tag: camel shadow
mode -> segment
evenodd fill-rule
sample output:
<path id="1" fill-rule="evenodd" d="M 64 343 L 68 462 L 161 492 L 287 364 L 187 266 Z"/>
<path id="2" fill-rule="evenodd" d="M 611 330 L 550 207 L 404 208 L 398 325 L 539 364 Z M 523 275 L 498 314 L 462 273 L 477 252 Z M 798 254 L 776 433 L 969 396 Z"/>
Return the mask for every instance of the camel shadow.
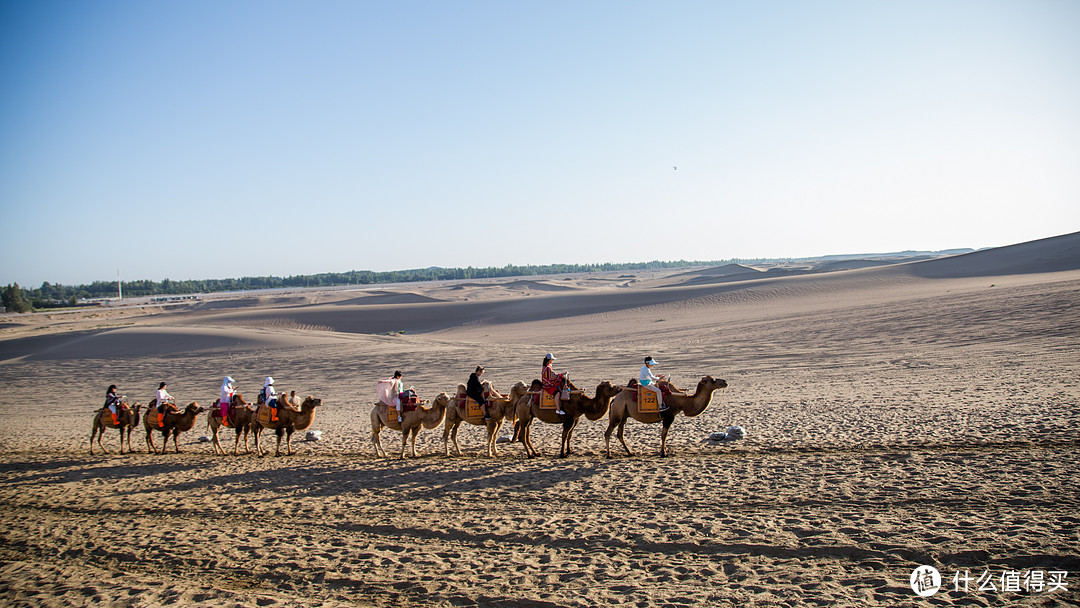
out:
<path id="1" fill-rule="evenodd" d="M 169 474 L 198 469 L 196 465 L 177 463 L 103 464 L 87 466 L 87 460 L 67 460 L 63 461 L 40 462 L 36 461 L 11 462 L 0 464 L 0 473 L 5 479 L 5 485 L 14 486 L 55 483 L 60 484 L 98 479 L 113 480 L 138 478 L 156 474 Z M 24 470 L 28 474 L 19 474 Z"/>

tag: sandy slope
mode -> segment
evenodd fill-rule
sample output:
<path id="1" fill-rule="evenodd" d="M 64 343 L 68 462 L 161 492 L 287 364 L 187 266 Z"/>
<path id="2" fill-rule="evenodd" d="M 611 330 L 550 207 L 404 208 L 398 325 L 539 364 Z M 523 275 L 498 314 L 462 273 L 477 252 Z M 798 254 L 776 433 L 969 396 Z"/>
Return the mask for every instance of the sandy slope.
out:
<path id="1" fill-rule="evenodd" d="M 14 400 L 0 412 L 0 603 L 11 605 L 434 606 L 634 606 L 977 605 L 1077 605 L 1080 567 L 1077 460 L 1080 449 L 1080 263 L 1076 234 L 1058 239 L 941 260 L 795 276 L 712 283 L 727 271 L 479 282 L 274 297 L 194 307 L 151 307 L 16 319 L 0 330 L 0 384 Z M 581 386 L 630 379 L 647 353 L 685 386 L 710 373 L 731 383 L 699 418 L 677 418 L 669 439 L 677 454 L 658 460 L 659 427 L 631 421 L 625 433 L 636 456 L 604 457 L 606 420 L 580 423 L 571 459 L 525 459 L 519 445 L 501 445 L 498 459 L 485 459 L 478 427 L 462 428 L 463 459 L 442 457 L 441 430 L 420 433 L 418 460 L 374 459 L 368 417 L 375 380 L 398 368 L 428 398 L 461 382 L 479 361 L 501 387 L 536 376 L 542 354 L 550 350 Z M 295 442 L 292 458 L 214 457 L 195 439 L 206 431 L 203 422 L 181 439 L 182 455 L 115 454 L 116 436 L 105 439 L 114 454 L 88 456 L 90 414 L 110 381 L 144 402 L 162 378 L 181 401 L 210 401 L 227 372 L 251 395 L 264 375 L 325 401 L 313 427 L 324 431 L 321 442 Z M 951 591 L 954 572 L 1064 570 L 1070 573 L 1066 592 Z M 932 563 L 950 580 L 933 600 L 918 599 L 907 583 L 913 567 Z M 713 444 L 706 435 L 734 423 L 747 428 L 747 440 Z M 533 439 L 548 455 L 558 450 L 556 427 L 540 424 Z M 392 447 L 401 435 L 384 430 L 383 444 Z"/>

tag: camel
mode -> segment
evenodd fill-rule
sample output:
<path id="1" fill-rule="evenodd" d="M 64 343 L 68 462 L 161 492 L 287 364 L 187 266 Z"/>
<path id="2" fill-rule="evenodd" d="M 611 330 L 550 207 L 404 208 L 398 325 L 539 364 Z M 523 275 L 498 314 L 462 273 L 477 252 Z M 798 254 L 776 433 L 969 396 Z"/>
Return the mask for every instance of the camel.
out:
<path id="1" fill-rule="evenodd" d="M 242 434 L 245 444 L 245 453 L 251 453 L 248 444 L 248 438 L 251 423 L 254 419 L 254 410 L 250 408 L 248 403 L 244 401 L 243 396 L 239 393 L 234 393 L 229 410 L 231 421 L 230 426 L 236 430 L 236 438 L 234 446 L 234 455 L 238 455 L 238 445 Z M 215 400 L 214 404 L 211 409 L 212 414 L 208 418 L 208 427 L 212 436 L 212 447 L 215 454 L 225 455 L 225 451 L 220 445 L 218 435 L 219 429 L 224 426 L 222 417 L 213 415 L 214 411 L 218 412 L 219 400 Z"/>
<path id="2" fill-rule="evenodd" d="M 170 433 L 174 441 L 174 446 L 177 454 L 181 451 L 178 446 L 178 435 L 182 432 L 190 430 L 194 425 L 198 414 L 206 410 L 193 401 L 187 406 L 183 412 L 178 412 L 170 409 L 164 414 L 163 427 L 158 426 L 158 413 L 155 407 L 149 407 L 143 417 L 148 453 L 156 453 L 156 447 L 154 443 L 152 434 L 156 429 L 163 434 L 163 448 L 161 454 L 165 454 L 167 450 L 167 443 Z"/>
<path id="3" fill-rule="evenodd" d="M 620 390 L 607 381 L 601 382 L 596 388 L 595 397 L 589 398 L 568 381 L 571 391 L 569 399 L 562 399 L 561 406 L 566 415 L 557 415 L 554 410 L 540 409 L 539 404 L 533 403 L 533 394 L 525 394 L 516 403 L 518 421 L 515 427 L 514 440 L 522 442 L 527 456 L 532 457 L 540 454 L 531 444 L 530 427 L 533 417 L 543 422 L 563 425 L 560 449 L 560 457 L 568 457 L 571 453 L 570 441 L 572 432 L 583 414 L 590 420 L 598 420 L 607 413 L 610 402 Z M 538 380 L 534 380 L 528 393 L 533 393 L 540 390 L 542 383 Z"/>
<path id="4" fill-rule="evenodd" d="M 406 445 L 410 437 L 412 441 L 412 457 L 416 458 L 415 440 L 421 428 L 432 429 L 437 427 L 443 422 L 450 399 L 449 395 L 443 391 L 433 401 L 431 407 L 425 408 L 421 405 L 417 405 L 416 410 L 402 412 L 402 422 L 398 423 L 396 415 L 388 415 L 388 406 L 381 403 L 375 403 L 371 413 L 372 441 L 377 456 L 388 457 L 381 445 L 380 432 L 385 427 L 402 431 L 402 443 L 401 458 L 405 458 Z"/>
<path id="5" fill-rule="evenodd" d="M 496 440 L 498 432 L 505 419 L 513 423 L 516 419 L 516 402 L 527 391 L 527 387 L 522 382 L 518 382 L 512 387 L 509 395 L 505 396 L 501 395 L 486 380 L 483 384 L 486 392 L 490 392 L 492 397 L 488 399 L 488 410 L 491 420 L 485 421 L 481 418 L 465 418 L 465 408 L 459 406 L 459 401 L 455 397 L 446 413 L 443 438 L 445 455 L 450 456 L 449 440 L 452 439 L 456 455 L 462 456 L 457 440 L 458 429 L 462 422 L 486 427 L 488 458 L 497 456 Z M 464 384 L 459 384 L 456 395 L 460 396 L 465 394 L 466 388 Z"/>
<path id="6" fill-rule="evenodd" d="M 122 401 L 117 416 L 117 424 L 113 423 L 111 412 L 106 408 L 102 408 L 97 411 L 93 420 L 90 444 L 90 455 L 94 454 L 94 440 L 96 435 L 99 448 L 104 453 L 109 453 L 101 443 L 102 438 L 106 429 L 111 428 L 119 429 L 120 435 L 120 455 L 124 454 L 124 441 L 126 436 L 128 447 L 128 453 L 133 452 L 130 441 L 132 428 L 139 423 L 139 414 L 142 404 L 136 403 L 133 410 L 127 403 Z"/>
<path id="7" fill-rule="evenodd" d="M 292 455 L 291 438 L 295 431 L 302 431 L 308 428 L 312 424 L 315 409 L 321 405 L 321 400 L 309 395 L 303 401 L 297 410 L 295 390 L 287 397 L 283 394 L 277 397 L 278 403 L 278 420 L 263 423 L 259 421 L 257 416 L 252 420 L 250 425 L 252 430 L 257 454 L 261 457 L 265 455 L 261 448 L 259 441 L 261 432 L 264 428 L 275 430 L 277 437 L 275 456 L 280 456 L 280 445 L 284 434 L 286 438 L 287 455 Z M 259 407 L 267 407 L 265 404 Z"/>
<path id="8" fill-rule="evenodd" d="M 662 412 L 640 412 L 632 390 L 624 391 L 612 400 L 609 417 L 609 425 L 605 433 L 607 456 L 611 458 L 610 437 L 613 430 L 618 429 L 617 437 L 628 455 L 633 455 L 623 437 L 624 425 L 630 417 L 647 424 L 662 422 L 660 456 L 664 457 L 670 454 L 666 447 L 666 437 L 676 415 L 680 412 L 689 417 L 694 417 L 702 413 L 709 406 L 714 390 L 728 387 L 724 379 L 715 379 L 711 376 L 705 376 L 699 382 L 694 393 L 690 395 L 671 394 L 664 397 L 664 403 L 669 409 Z"/>

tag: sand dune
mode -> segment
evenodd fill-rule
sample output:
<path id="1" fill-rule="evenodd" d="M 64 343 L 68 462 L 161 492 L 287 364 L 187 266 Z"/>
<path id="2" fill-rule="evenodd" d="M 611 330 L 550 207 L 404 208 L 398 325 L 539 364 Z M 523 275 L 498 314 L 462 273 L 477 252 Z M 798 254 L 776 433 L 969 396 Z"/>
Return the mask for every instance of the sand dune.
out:
<path id="1" fill-rule="evenodd" d="M 1080 232 L 1004 247 L 975 252 L 946 258 L 915 263 L 911 271 L 918 276 L 933 278 L 980 277 L 989 276 L 1057 272 L 1080 269 Z"/>
<path id="2" fill-rule="evenodd" d="M 749 280 L 707 283 L 734 268 L 685 273 L 659 272 L 411 285 L 406 289 L 245 296 L 206 306 L 132 306 L 77 313 L 7 317 L 0 329 L 0 383 L 13 404 L 0 412 L 0 602 L 6 605 L 447 606 L 761 606 L 1080 605 L 1077 460 L 1080 455 L 1080 259 L 1076 234 L 932 261 L 786 275 L 755 272 Z M 442 429 L 420 431 L 417 460 L 375 459 L 369 419 L 376 380 L 399 368 L 424 399 L 457 386 L 479 362 L 500 388 L 538 376 L 541 355 L 550 350 L 579 387 L 631 378 L 647 353 L 683 387 L 709 373 L 730 382 L 699 417 L 677 416 L 667 437 L 675 455 L 659 460 L 660 426 L 629 421 L 624 435 L 633 457 L 613 437 L 608 460 L 605 419 L 581 422 L 573 434 L 574 456 L 558 461 L 559 426 L 534 422 L 533 441 L 547 456 L 528 460 L 519 444 L 500 444 L 497 459 L 485 459 L 480 428 L 466 425 L 458 435 L 465 457 L 443 457 Z M 119 456 L 115 430 L 104 437 L 111 455 L 88 456 L 89 422 L 109 382 L 143 403 L 163 379 L 180 402 L 211 402 L 225 373 L 250 397 L 270 374 L 281 388 L 323 398 L 312 428 L 323 431 L 319 442 L 293 441 L 293 457 L 211 456 L 203 417 L 179 442 L 186 454 L 148 455 L 141 430 L 134 435 L 137 454 Z M 974 574 L 1067 570 L 1069 587 L 1060 591 L 953 591 L 952 575 L 965 570 Z M 915 596 L 908 582 L 914 568 L 925 563 L 941 570 L 946 587 L 929 601 Z M 711 442 L 708 436 L 737 423 L 748 431 L 742 441 Z M 383 430 L 383 446 L 400 448 L 400 433 Z"/>

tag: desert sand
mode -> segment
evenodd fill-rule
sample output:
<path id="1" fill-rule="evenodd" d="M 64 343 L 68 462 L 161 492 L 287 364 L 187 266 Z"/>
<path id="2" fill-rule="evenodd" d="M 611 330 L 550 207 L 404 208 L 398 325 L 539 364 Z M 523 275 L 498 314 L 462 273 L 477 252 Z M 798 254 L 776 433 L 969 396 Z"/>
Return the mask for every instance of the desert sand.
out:
<path id="1" fill-rule="evenodd" d="M 308 291 L 211 295 L 173 305 L 139 301 L 97 309 L 0 317 L 0 389 L 7 400 L 0 417 L 0 604 L 19 606 L 640 606 L 1080 606 L 1080 237 L 1079 233 L 955 257 L 898 264 L 854 263 L 815 272 L 767 272 L 752 267 L 519 278 Z M 377 381 L 398 369 L 425 400 L 452 390 L 480 363 L 499 389 L 537 377 L 546 351 L 589 394 L 603 380 L 625 385 L 649 354 L 679 385 L 691 388 L 705 374 L 728 380 L 701 416 L 675 418 L 667 441 L 674 455 L 658 458 L 660 425 L 628 421 L 626 435 L 633 457 L 612 440 L 612 459 L 605 456 L 606 419 L 581 421 L 573 436 L 573 456 L 558 459 L 559 427 L 534 421 L 533 442 L 545 455 L 530 460 L 520 444 L 500 443 L 497 458 L 486 458 L 482 427 L 464 425 L 458 434 L 464 457 L 443 456 L 442 429 L 420 431 L 417 459 L 375 458 L 369 419 Z M 230 455 L 212 456 L 204 416 L 180 440 L 181 454 L 147 454 L 142 429 L 133 433 L 134 454 L 119 455 L 116 431 L 106 433 L 107 455 L 89 455 L 90 422 L 111 382 L 132 400 L 146 403 L 162 380 L 181 403 L 212 403 L 224 375 L 236 377 L 241 392 L 252 399 L 268 374 L 280 388 L 323 399 L 311 428 L 323 431 L 318 442 L 294 438 L 292 456 L 231 455 L 232 432 L 223 431 Z M 943 587 L 931 598 L 919 598 L 910 585 L 912 570 L 926 564 L 940 570 Z M 713 442 L 708 435 L 735 424 L 746 428 L 744 440 Z M 1063 589 L 1038 588 L 1036 573 L 1065 572 Z M 384 429 L 382 443 L 396 457 L 401 433 Z M 953 589 L 956 574 L 971 576 L 967 591 Z M 984 571 L 995 589 L 977 589 Z"/>

